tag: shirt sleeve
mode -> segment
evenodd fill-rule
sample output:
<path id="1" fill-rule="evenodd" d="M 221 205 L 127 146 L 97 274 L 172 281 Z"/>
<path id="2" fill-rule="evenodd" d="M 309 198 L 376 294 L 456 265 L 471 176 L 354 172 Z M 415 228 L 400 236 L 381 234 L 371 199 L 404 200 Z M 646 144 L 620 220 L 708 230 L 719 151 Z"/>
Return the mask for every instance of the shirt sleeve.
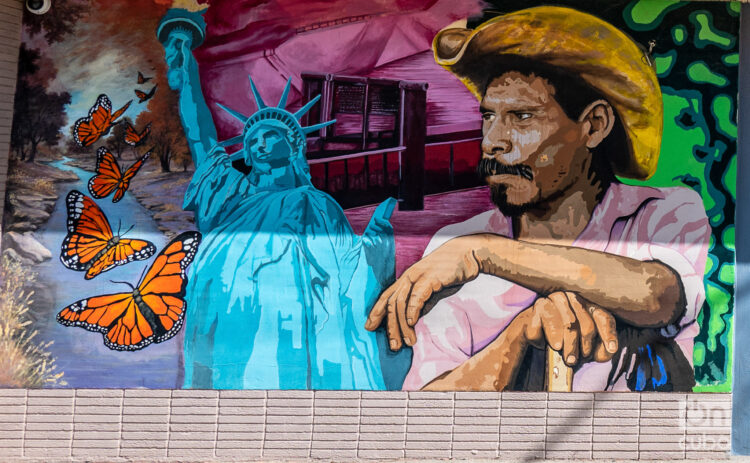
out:
<path id="1" fill-rule="evenodd" d="M 694 322 L 705 298 L 705 293 L 703 281 L 711 230 L 701 198 L 696 192 L 687 188 L 664 188 L 665 195 L 664 199 L 655 199 L 645 204 L 638 212 L 627 240 L 629 249 L 624 255 L 643 261 L 658 261 L 668 266 L 678 274 L 686 303 L 686 311 L 679 322 L 680 326 Z"/>

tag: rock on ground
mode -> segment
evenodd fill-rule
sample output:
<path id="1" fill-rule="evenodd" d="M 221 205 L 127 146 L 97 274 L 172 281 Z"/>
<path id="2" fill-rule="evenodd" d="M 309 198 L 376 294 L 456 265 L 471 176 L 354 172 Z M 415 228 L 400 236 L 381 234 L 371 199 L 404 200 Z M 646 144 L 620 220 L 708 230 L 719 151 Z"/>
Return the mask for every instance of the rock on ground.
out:
<path id="1" fill-rule="evenodd" d="M 34 236 L 32 232 L 18 233 L 13 231 L 9 231 L 3 235 L 3 247 L 7 250 L 12 250 L 20 257 L 34 263 L 39 263 L 51 259 L 52 255 L 50 251 L 41 244 Z M 11 252 L 11 257 L 15 256 Z"/>

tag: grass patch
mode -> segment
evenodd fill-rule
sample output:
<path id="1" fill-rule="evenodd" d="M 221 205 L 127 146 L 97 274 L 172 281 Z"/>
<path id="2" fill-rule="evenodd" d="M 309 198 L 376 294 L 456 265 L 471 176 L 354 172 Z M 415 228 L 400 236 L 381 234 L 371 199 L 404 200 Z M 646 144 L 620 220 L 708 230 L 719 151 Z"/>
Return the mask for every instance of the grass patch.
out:
<path id="1" fill-rule="evenodd" d="M 63 379 L 63 372 L 59 372 L 55 361 L 48 349 L 53 342 L 36 342 L 34 338 L 39 333 L 31 327 L 32 322 L 29 311 L 33 301 L 33 291 L 26 289 L 27 285 L 35 280 L 36 274 L 23 265 L 3 255 L 0 267 L 0 337 L 0 387 L 35 388 L 67 385 Z"/>

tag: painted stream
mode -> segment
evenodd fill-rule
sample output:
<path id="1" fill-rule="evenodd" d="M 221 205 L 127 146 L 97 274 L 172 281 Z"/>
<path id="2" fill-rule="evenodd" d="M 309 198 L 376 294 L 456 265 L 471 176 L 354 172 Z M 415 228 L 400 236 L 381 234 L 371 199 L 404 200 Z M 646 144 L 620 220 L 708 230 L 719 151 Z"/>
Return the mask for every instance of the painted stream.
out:
<path id="1" fill-rule="evenodd" d="M 53 255 L 52 259 L 37 266 L 39 288 L 35 295 L 34 315 L 38 318 L 34 325 L 39 331 L 37 341 L 54 341 L 50 349 L 69 388 L 179 388 L 180 355 L 182 348 L 182 333 L 163 343 L 150 345 L 140 351 L 128 352 L 112 351 L 104 345 L 102 334 L 75 327 L 66 327 L 56 322 L 56 314 L 64 307 L 78 300 L 97 295 L 131 291 L 126 285 L 111 281 L 128 281 L 135 286 L 144 268 L 150 265 L 154 258 L 119 266 L 88 281 L 84 279 L 84 272 L 73 271 L 63 266 L 59 259 L 60 247 L 67 232 L 66 227 L 67 214 L 65 202 L 68 191 L 76 189 L 90 197 L 86 184 L 93 174 L 85 170 L 67 165 L 67 158 L 49 164 L 59 169 L 74 172 L 79 178 L 78 182 L 59 184 L 60 196 L 49 220 L 36 234 L 37 238 Z M 167 242 L 163 234 L 159 232 L 148 211 L 128 192 L 119 203 L 111 203 L 112 196 L 95 201 L 107 216 L 114 233 L 133 227 L 125 236 L 152 241 L 159 252 Z"/>

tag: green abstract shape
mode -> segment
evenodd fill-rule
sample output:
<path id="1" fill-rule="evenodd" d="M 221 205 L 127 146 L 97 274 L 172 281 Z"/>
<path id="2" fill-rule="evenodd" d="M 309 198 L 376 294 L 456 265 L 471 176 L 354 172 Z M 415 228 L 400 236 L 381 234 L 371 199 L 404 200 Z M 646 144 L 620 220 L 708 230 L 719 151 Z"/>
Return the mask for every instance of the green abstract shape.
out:
<path id="1" fill-rule="evenodd" d="M 660 77 L 664 77 L 668 76 L 675 64 L 677 59 L 677 51 L 673 49 L 663 54 L 655 54 L 654 58 L 657 75 Z"/>
<path id="2" fill-rule="evenodd" d="M 727 250 L 734 252 L 735 250 L 735 227 L 732 223 L 732 225 L 728 225 L 722 234 L 722 243 Z"/>
<path id="3" fill-rule="evenodd" d="M 718 276 L 719 281 L 729 286 L 734 285 L 735 277 L 735 269 L 733 263 L 724 263 L 721 267 Z"/>
<path id="4" fill-rule="evenodd" d="M 731 294 L 718 285 L 710 281 L 706 281 L 706 298 L 710 307 L 710 312 L 708 324 L 707 341 L 707 348 L 709 352 L 716 352 L 718 345 L 717 341 L 719 336 L 726 328 L 726 324 L 722 316 L 728 313 L 730 309 Z"/>
<path id="5" fill-rule="evenodd" d="M 661 148 L 656 171 L 650 179 L 643 181 L 621 178 L 622 182 L 635 185 L 642 185 L 658 187 L 681 186 L 689 186 L 701 195 L 706 210 L 713 212 L 723 207 L 723 194 L 710 184 L 710 162 L 720 157 L 722 153 L 720 148 L 709 146 L 710 129 L 703 115 L 702 94 L 694 90 L 676 90 L 667 86 L 662 86 L 662 94 L 664 113 L 664 122 Z"/>
<path id="6" fill-rule="evenodd" d="M 701 341 L 694 343 L 693 354 L 693 360 L 694 366 L 700 366 L 704 364 L 705 360 L 706 351 L 705 346 Z"/>
<path id="7" fill-rule="evenodd" d="M 736 192 L 737 170 L 737 157 L 735 154 L 730 161 L 722 177 L 722 182 L 727 190 L 729 191 L 733 200 L 736 200 Z"/>
<path id="8" fill-rule="evenodd" d="M 725 65 L 730 66 L 737 66 L 739 63 L 739 53 L 732 53 L 722 56 L 722 61 Z"/>
<path id="9" fill-rule="evenodd" d="M 690 80 L 696 83 L 702 83 L 715 85 L 719 87 L 723 87 L 729 85 L 729 80 L 725 77 L 711 70 L 704 61 L 696 61 L 687 66 L 687 74 Z"/>
<path id="10" fill-rule="evenodd" d="M 728 95 L 722 94 L 716 96 L 712 102 L 711 110 L 716 121 L 716 130 L 721 133 L 730 138 L 735 139 L 737 138 L 737 125 L 733 121 L 735 115 L 734 100 Z"/>
<path id="11" fill-rule="evenodd" d="M 741 6 L 741 2 L 735 1 L 731 1 L 733 2 L 728 2 L 726 6 L 729 13 L 733 16 L 740 16 Z"/>
<path id="12" fill-rule="evenodd" d="M 674 43 L 677 45 L 681 45 L 684 44 L 687 38 L 687 29 L 682 25 L 676 25 L 671 30 Z"/>
<path id="13" fill-rule="evenodd" d="M 712 383 L 693 387 L 693 392 L 711 392 L 715 393 L 720 392 L 722 393 L 731 392 L 732 388 L 733 342 L 734 336 L 733 321 L 730 314 L 726 320 L 727 328 L 719 341 L 726 347 L 725 371 L 718 371 L 717 367 L 712 364 L 712 369 L 717 371 L 713 374 L 715 378 L 723 378 Z M 700 343 L 702 348 L 705 353 L 705 347 Z M 698 367 L 702 364 L 693 363 Z M 696 347 L 699 343 L 695 343 Z"/>
<path id="14" fill-rule="evenodd" d="M 718 257 L 711 253 L 708 253 L 707 257 L 705 270 L 704 275 L 708 279 L 719 266 L 719 261 Z"/>
<path id="15" fill-rule="evenodd" d="M 636 0 L 628 5 L 623 12 L 623 17 L 628 26 L 634 30 L 639 31 L 653 30 L 659 25 L 666 14 L 670 11 L 680 7 L 687 3 L 676 0 Z"/>
<path id="16" fill-rule="evenodd" d="M 734 35 L 719 30 L 714 27 L 713 18 L 710 12 L 704 10 L 700 10 L 690 14 L 690 20 L 696 29 L 696 33 L 694 37 L 695 46 L 700 49 L 704 48 L 709 45 L 713 45 L 725 49 L 730 49 L 734 46 L 736 39 Z"/>

